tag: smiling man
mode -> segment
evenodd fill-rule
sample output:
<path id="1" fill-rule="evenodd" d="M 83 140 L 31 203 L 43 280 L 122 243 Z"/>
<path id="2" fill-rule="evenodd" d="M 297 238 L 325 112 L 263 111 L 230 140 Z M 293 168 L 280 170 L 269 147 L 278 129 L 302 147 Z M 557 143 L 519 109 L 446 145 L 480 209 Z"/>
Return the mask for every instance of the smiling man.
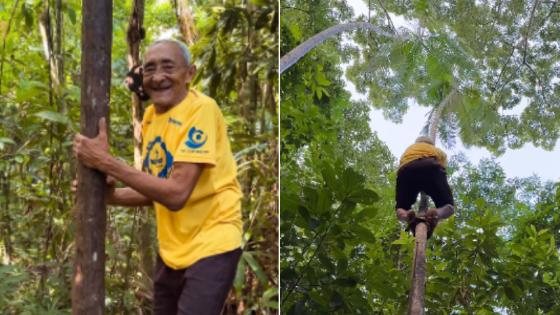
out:
<path id="1" fill-rule="evenodd" d="M 241 251 L 241 234 L 242 228 L 240 208 L 241 191 L 237 178 L 236 164 L 231 151 L 224 119 L 214 100 L 188 87 L 196 72 L 187 46 L 180 42 L 172 40 L 160 40 L 151 45 L 144 56 L 143 73 L 143 87 L 153 103 L 146 110 L 143 120 L 143 172 L 130 167 L 110 154 L 106 133 L 106 125 L 103 119 L 99 123 L 99 135 L 92 139 L 77 133 L 74 140 L 74 154 L 86 166 L 97 169 L 119 180 L 129 187 L 115 189 L 111 185 L 107 198 L 108 204 L 126 206 L 154 205 L 156 214 L 159 253 L 154 278 L 154 314 L 187 314 L 191 315 L 219 314 L 232 284 Z"/>

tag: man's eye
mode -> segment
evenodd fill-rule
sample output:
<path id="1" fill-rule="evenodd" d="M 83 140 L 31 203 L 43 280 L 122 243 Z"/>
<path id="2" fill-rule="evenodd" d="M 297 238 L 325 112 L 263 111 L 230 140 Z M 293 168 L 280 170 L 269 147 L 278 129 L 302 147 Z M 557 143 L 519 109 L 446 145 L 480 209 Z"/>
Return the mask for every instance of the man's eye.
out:
<path id="1" fill-rule="evenodd" d="M 175 68 L 174 67 L 173 65 L 165 65 L 164 64 L 163 69 L 167 71 L 171 71 Z"/>

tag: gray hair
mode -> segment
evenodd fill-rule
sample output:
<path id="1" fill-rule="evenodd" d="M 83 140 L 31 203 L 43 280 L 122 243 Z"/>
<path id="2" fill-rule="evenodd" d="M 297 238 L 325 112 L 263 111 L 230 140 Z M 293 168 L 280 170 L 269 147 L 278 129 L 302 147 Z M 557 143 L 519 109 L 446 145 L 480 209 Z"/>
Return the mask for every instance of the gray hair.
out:
<path id="1" fill-rule="evenodd" d="M 417 138 L 415 142 L 418 143 L 427 143 L 433 145 L 435 145 L 433 140 L 429 137 L 425 136 L 421 136 Z"/>
<path id="2" fill-rule="evenodd" d="M 154 46 L 158 44 L 167 43 L 171 43 L 176 45 L 181 49 L 182 55 L 186 63 L 186 65 L 191 65 L 192 58 L 191 55 L 190 51 L 187 45 L 184 43 L 180 41 L 173 39 L 160 39 L 155 41 L 147 48 L 149 49 Z"/>

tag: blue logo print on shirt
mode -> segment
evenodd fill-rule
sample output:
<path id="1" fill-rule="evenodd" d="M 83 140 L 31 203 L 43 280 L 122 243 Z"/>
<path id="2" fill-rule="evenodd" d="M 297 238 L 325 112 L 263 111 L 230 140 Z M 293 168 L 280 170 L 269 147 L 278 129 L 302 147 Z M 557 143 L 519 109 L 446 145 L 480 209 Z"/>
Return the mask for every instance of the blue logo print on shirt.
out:
<path id="1" fill-rule="evenodd" d="M 206 143 L 207 139 L 207 137 L 202 130 L 198 130 L 194 127 L 193 127 L 189 130 L 188 135 L 188 140 L 185 142 L 186 146 L 192 149 L 197 149 L 201 147 Z"/>
<path id="2" fill-rule="evenodd" d="M 170 172 L 173 162 L 173 157 L 167 149 L 165 144 L 160 136 L 157 136 L 153 141 L 149 142 L 147 146 L 146 155 L 143 162 L 143 167 L 149 174 L 157 176 L 161 178 L 166 178 L 169 176 Z"/>

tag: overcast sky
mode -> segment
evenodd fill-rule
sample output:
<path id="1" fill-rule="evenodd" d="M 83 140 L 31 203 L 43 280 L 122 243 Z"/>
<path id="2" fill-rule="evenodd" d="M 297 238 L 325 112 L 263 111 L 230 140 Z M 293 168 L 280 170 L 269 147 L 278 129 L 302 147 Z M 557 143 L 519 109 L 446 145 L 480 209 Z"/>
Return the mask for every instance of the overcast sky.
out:
<path id="1" fill-rule="evenodd" d="M 528 177 L 535 174 L 545 180 L 560 181 L 560 147 L 558 143 L 553 151 L 546 151 L 540 148 L 535 148 L 532 144 L 528 144 L 517 150 L 507 150 L 505 154 L 495 160 L 502 166 L 508 177 Z M 385 142 L 393 154 L 399 158 L 408 145 L 415 141 L 426 121 L 426 114 L 430 109 L 416 105 L 411 105 L 401 124 L 396 124 L 384 119 L 381 110 L 372 109 L 370 115 L 370 128 L 376 132 L 381 140 Z M 485 149 L 473 147 L 466 149 L 458 138 L 456 145 L 451 149 L 445 150 L 449 156 L 462 152 L 468 157 L 471 162 L 476 163 L 483 158 L 489 158 L 493 155 Z M 354 8 L 355 15 L 367 14 L 367 6 L 363 0 L 351 0 L 347 2 Z M 366 99 L 365 95 L 358 93 L 353 84 L 346 80 L 348 91 L 352 93 L 352 98 L 356 100 L 361 99 Z M 402 26 L 407 23 L 404 19 L 393 16 L 393 21 L 397 27 Z M 441 142 L 435 144 L 442 147 Z M 520 108 L 515 109 L 520 112 Z"/>

